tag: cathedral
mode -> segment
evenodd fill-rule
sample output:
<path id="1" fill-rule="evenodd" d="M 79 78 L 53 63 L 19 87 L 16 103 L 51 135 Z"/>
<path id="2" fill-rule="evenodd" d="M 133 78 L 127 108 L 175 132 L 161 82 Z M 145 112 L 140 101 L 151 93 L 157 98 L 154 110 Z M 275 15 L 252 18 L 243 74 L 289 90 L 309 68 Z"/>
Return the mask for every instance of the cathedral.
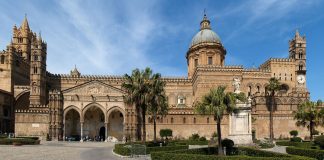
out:
<path id="1" fill-rule="evenodd" d="M 124 80 L 123 76 L 103 75 L 82 75 L 76 67 L 66 74 L 57 74 L 48 72 L 46 68 L 47 54 L 47 44 L 41 35 L 32 31 L 25 16 L 21 26 L 13 26 L 11 42 L 7 45 L 6 49 L 0 52 L 0 132 L 13 132 L 18 136 L 35 136 L 57 140 L 64 140 L 68 137 L 78 137 L 81 141 L 85 137 L 91 138 L 100 137 L 105 140 L 109 137 L 114 137 L 119 140 L 127 137 L 135 140 L 140 138 L 140 122 L 134 106 L 125 105 L 123 98 L 125 91 L 120 87 Z M 221 125 L 224 138 L 232 135 L 233 130 L 248 125 L 244 132 L 258 138 L 269 137 L 269 125 L 268 94 L 265 89 L 271 77 L 277 78 L 284 87 L 275 94 L 274 129 L 275 138 L 289 137 L 289 131 L 297 129 L 303 138 L 308 135 L 307 128 L 296 127 L 292 112 L 297 109 L 297 105 L 310 98 L 306 85 L 306 38 L 297 31 L 288 44 L 287 58 L 270 58 L 257 68 L 244 68 L 243 66 L 225 65 L 226 49 L 223 45 L 219 36 L 213 30 L 208 17 L 204 15 L 198 32 L 192 39 L 185 57 L 187 62 L 188 72 L 187 77 L 165 77 L 161 78 L 167 83 L 165 88 L 170 109 L 166 117 L 159 117 L 157 121 L 157 133 L 161 129 L 172 129 L 174 138 L 187 138 L 194 133 L 210 138 L 216 130 L 216 124 L 212 115 L 200 115 L 194 112 L 193 104 L 213 88 L 221 85 L 226 86 L 226 92 L 243 92 L 248 97 L 246 117 L 234 124 L 231 115 L 225 115 Z M 146 121 L 147 139 L 153 139 L 153 123 L 149 114 Z"/>

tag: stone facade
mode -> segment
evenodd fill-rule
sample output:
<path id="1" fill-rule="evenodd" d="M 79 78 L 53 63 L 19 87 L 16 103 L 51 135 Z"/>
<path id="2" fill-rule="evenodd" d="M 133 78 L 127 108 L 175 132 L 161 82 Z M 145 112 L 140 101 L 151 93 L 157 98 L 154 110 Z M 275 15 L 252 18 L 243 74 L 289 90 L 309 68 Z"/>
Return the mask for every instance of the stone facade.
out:
<path id="1" fill-rule="evenodd" d="M 46 72 L 47 45 L 40 35 L 30 30 L 26 16 L 20 28 L 14 26 L 12 40 L 5 50 L 0 53 L 0 88 L 9 94 L 16 101 L 10 106 L 15 108 L 15 133 L 19 135 L 48 136 L 53 139 L 61 140 L 65 137 L 75 136 L 92 138 L 99 137 L 104 139 L 110 136 L 121 139 L 125 136 L 135 139 L 140 137 L 140 123 L 136 109 L 132 106 L 126 105 L 123 101 L 124 92 L 121 87 L 124 80 L 122 76 L 111 76 L 83 75 L 75 68 L 68 74 L 55 74 Z M 170 107 L 169 114 L 165 117 L 160 117 L 157 121 L 157 131 L 163 128 L 169 128 L 173 130 L 174 137 L 185 138 L 194 133 L 209 137 L 216 131 L 216 125 L 212 116 L 204 116 L 194 113 L 192 106 L 194 102 L 199 101 L 204 94 L 208 93 L 211 88 L 221 85 L 227 86 L 226 91 L 237 91 L 237 86 L 232 84 L 239 82 L 240 91 L 251 97 L 251 109 L 250 118 L 244 120 L 252 120 L 252 125 L 248 131 L 249 135 L 254 130 L 257 138 L 269 137 L 269 113 L 266 107 L 269 103 L 265 87 L 272 76 L 279 79 L 281 83 L 285 84 L 285 88 L 276 94 L 276 109 L 274 115 L 274 127 L 275 137 L 288 137 L 290 130 L 296 129 L 292 114 L 299 104 L 310 97 L 306 86 L 306 38 L 299 35 L 298 30 L 289 44 L 288 58 L 272 58 L 267 61 L 257 68 L 245 68 L 241 66 L 235 66 L 225 65 L 226 50 L 217 34 L 211 30 L 210 22 L 205 14 L 202 21 L 200 30 L 193 39 L 186 55 L 188 67 L 188 77 L 162 77 L 166 84 L 166 93 L 168 97 Z M 239 125 L 245 123 L 240 121 L 232 124 L 230 116 L 226 115 L 222 122 L 222 130 L 224 137 L 230 136 L 232 131 L 240 131 Z M 153 124 L 150 116 L 147 116 L 147 139 L 153 139 Z M 307 128 L 298 128 L 302 134 L 301 136 L 306 136 Z"/>

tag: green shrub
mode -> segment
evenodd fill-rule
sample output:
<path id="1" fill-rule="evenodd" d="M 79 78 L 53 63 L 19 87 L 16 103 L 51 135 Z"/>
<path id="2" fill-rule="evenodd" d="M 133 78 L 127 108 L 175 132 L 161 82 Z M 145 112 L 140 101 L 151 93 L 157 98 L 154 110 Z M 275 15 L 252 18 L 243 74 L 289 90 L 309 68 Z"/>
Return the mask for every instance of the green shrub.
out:
<path id="1" fill-rule="evenodd" d="M 167 138 L 168 137 L 172 137 L 172 130 L 170 129 L 161 129 L 160 132 L 160 136 L 163 137 Z"/>
<path id="2" fill-rule="evenodd" d="M 319 146 L 320 146 L 320 148 L 324 149 L 324 136 L 319 136 L 314 139 L 314 143 Z"/>
<path id="3" fill-rule="evenodd" d="M 188 146 L 166 146 L 162 147 L 147 147 L 147 154 L 149 154 L 153 152 L 161 152 L 170 151 L 183 150 L 188 149 Z"/>
<path id="4" fill-rule="evenodd" d="M 290 157 L 290 155 L 286 154 L 279 153 L 268 151 L 261 150 L 253 148 L 247 147 L 240 147 L 238 148 L 239 154 L 242 154 L 254 157 Z"/>
<path id="5" fill-rule="evenodd" d="M 189 140 L 196 141 L 198 141 L 200 137 L 199 134 L 195 133 L 196 134 L 191 134 L 193 135 L 189 137 Z"/>
<path id="6" fill-rule="evenodd" d="M 303 156 L 315 158 L 319 160 L 320 160 L 324 159 L 324 151 L 322 150 L 314 149 L 310 149 L 294 147 L 287 147 L 286 150 L 287 153 L 289 154 Z"/>
<path id="7" fill-rule="evenodd" d="M 115 146 L 113 150 L 113 152 L 115 152 L 117 154 L 124 156 L 130 156 L 131 154 L 130 145 L 120 144 L 115 144 Z"/>
<path id="8" fill-rule="evenodd" d="M 221 140 L 223 141 L 221 142 L 223 147 L 232 148 L 234 145 L 234 141 L 230 139 L 224 138 L 226 139 Z"/>
<path id="9" fill-rule="evenodd" d="M 39 145 L 39 141 L 33 140 L 35 139 L 25 138 L 1 138 L 0 140 L 0 144 L 9 145 L 11 145 L 15 143 L 15 144 L 28 145 L 33 145 L 38 143 Z"/>
<path id="10" fill-rule="evenodd" d="M 25 137 L 27 136 L 23 137 L 24 136 L 20 137 L 15 137 L 18 138 L 27 138 L 35 140 L 39 140 L 39 137 Z"/>
<path id="11" fill-rule="evenodd" d="M 299 137 L 293 137 L 289 139 L 291 140 L 289 141 L 294 142 L 302 142 L 302 139 Z"/>
<path id="12" fill-rule="evenodd" d="M 297 130 L 293 130 L 289 132 L 291 136 L 296 137 L 298 135 L 298 131 Z"/>
<path id="13" fill-rule="evenodd" d="M 265 149 L 266 148 L 273 148 L 275 145 L 274 144 L 267 141 L 262 141 L 264 142 L 260 141 L 259 140 L 258 144 L 261 148 Z"/>
<path id="14" fill-rule="evenodd" d="M 200 136 L 199 141 L 207 141 L 206 137 L 201 137 Z"/>
<path id="15" fill-rule="evenodd" d="M 191 140 L 184 140 L 175 142 L 174 141 L 175 145 L 179 145 L 177 146 L 182 145 L 208 145 L 208 141 L 207 140 L 205 141 Z"/>
<path id="16" fill-rule="evenodd" d="M 309 160 L 309 158 L 305 157 L 294 156 L 290 157 L 251 157 L 242 155 L 236 156 L 225 156 L 207 155 L 203 155 L 197 154 L 199 155 L 193 154 L 177 154 L 166 152 L 155 152 L 151 154 L 151 159 L 154 160 Z"/>

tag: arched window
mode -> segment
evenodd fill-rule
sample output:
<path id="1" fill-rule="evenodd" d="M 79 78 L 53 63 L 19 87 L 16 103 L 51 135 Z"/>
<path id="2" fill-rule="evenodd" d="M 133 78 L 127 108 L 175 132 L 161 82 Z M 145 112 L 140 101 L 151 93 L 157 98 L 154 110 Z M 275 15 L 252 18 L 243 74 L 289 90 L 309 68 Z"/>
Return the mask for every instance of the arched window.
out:
<path id="1" fill-rule="evenodd" d="M 299 64 L 299 70 L 303 70 L 303 65 L 301 64 Z"/>
<path id="2" fill-rule="evenodd" d="M 193 121 L 193 123 L 196 124 L 196 118 L 194 116 Z"/>
<path id="3" fill-rule="evenodd" d="M 207 119 L 207 123 L 209 123 L 209 116 Z"/>
<path id="4" fill-rule="evenodd" d="M 4 64 L 5 60 L 5 56 L 3 55 L 2 54 L 0 58 L 1 64 Z"/>
<path id="5" fill-rule="evenodd" d="M 300 51 L 299 55 L 299 59 L 302 59 L 303 57 L 303 55 Z"/>
<path id="6" fill-rule="evenodd" d="M 186 118 L 184 116 L 183 121 L 184 125 L 186 122 Z"/>
<path id="7" fill-rule="evenodd" d="M 174 120 L 172 116 L 171 119 L 171 123 L 174 123 Z"/>
<path id="8" fill-rule="evenodd" d="M 260 86 L 257 86 L 257 92 L 260 93 Z"/>
<path id="9" fill-rule="evenodd" d="M 208 57 L 208 65 L 212 65 L 213 63 L 212 57 Z"/>

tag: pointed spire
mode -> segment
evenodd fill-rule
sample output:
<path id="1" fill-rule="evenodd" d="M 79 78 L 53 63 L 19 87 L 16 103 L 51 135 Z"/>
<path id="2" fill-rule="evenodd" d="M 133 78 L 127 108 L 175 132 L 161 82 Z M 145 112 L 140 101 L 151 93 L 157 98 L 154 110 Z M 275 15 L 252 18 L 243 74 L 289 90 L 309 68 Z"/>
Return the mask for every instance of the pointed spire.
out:
<path id="1" fill-rule="evenodd" d="M 25 17 L 23 22 L 21 26 L 21 28 L 26 30 L 30 30 L 27 18 L 27 14 L 25 14 Z"/>
<path id="2" fill-rule="evenodd" d="M 41 42 L 42 42 L 41 32 L 40 30 L 38 37 L 38 41 Z"/>
<path id="3" fill-rule="evenodd" d="M 206 14 L 206 10 L 204 8 L 204 15 L 203 19 L 200 24 L 201 28 L 200 26 L 200 30 L 207 29 L 211 29 L 210 25 L 210 21 L 208 19 Z"/>
<path id="4" fill-rule="evenodd" d="M 299 33 L 298 29 L 296 29 L 295 36 L 296 37 L 300 37 L 300 33 Z"/>

